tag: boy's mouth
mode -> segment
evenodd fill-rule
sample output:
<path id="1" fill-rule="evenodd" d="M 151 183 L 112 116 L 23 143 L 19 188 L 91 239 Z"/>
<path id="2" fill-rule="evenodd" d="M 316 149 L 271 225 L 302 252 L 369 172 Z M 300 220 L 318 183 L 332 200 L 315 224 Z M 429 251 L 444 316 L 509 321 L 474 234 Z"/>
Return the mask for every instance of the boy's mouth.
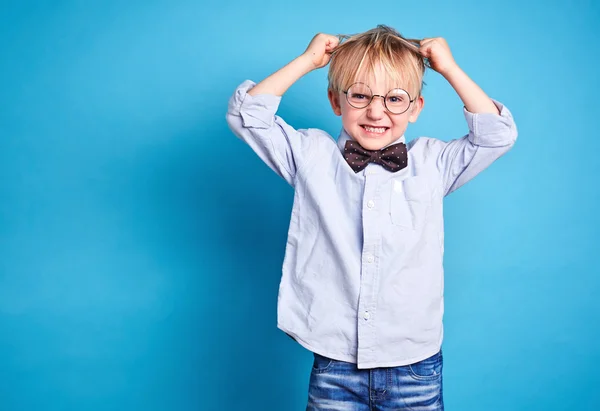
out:
<path id="1" fill-rule="evenodd" d="M 376 127 L 365 125 L 361 125 L 362 128 L 370 134 L 377 135 L 381 135 L 385 133 L 389 128 L 387 127 Z"/>

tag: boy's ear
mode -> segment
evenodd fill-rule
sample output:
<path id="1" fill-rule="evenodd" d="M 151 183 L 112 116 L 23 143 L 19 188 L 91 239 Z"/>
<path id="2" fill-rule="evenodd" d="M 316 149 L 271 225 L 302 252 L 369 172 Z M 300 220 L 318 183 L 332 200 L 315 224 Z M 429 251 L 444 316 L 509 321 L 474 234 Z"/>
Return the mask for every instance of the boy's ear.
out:
<path id="1" fill-rule="evenodd" d="M 420 95 L 414 102 L 413 107 L 409 110 L 411 110 L 411 112 L 409 116 L 409 122 L 414 123 L 417 119 L 419 115 L 425 104 L 424 98 Z"/>
<path id="2" fill-rule="evenodd" d="M 335 115 L 340 116 L 341 116 L 341 107 L 340 102 L 339 93 L 336 92 L 330 89 L 328 89 L 328 97 Z"/>

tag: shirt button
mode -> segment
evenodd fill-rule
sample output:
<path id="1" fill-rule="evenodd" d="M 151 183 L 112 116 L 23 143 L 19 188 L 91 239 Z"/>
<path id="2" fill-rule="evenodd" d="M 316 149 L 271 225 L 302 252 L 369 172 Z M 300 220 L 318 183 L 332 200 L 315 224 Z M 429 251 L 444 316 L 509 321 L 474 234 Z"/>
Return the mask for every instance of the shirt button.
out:
<path id="1" fill-rule="evenodd" d="M 365 320 L 369 320 L 370 318 L 370 313 L 366 311 L 365 313 L 364 311 L 363 317 Z"/>
<path id="2" fill-rule="evenodd" d="M 372 209 L 373 207 L 374 209 L 375 204 L 373 200 L 369 200 L 367 203 L 367 207 Z"/>
<path id="3" fill-rule="evenodd" d="M 367 258 L 367 260 L 369 263 L 373 263 L 374 261 L 374 257 L 373 255 L 369 255 Z"/>

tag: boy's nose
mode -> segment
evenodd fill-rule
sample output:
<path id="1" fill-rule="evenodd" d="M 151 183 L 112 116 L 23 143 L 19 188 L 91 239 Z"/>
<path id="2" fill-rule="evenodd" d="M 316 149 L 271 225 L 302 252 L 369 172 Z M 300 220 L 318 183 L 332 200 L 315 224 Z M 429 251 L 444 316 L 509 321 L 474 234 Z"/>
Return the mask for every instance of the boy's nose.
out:
<path id="1" fill-rule="evenodd" d="M 378 96 L 374 96 L 374 97 L 367 109 L 369 118 L 378 119 L 382 118 L 386 110 L 385 104 L 384 103 L 384 99 Z"/>

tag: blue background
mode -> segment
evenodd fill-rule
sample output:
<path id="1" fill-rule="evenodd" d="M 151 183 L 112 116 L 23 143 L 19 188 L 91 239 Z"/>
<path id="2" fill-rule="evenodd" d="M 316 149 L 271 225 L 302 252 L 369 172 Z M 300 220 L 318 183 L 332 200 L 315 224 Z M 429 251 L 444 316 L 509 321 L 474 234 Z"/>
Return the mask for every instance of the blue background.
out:
<path id="1" fill-rule="evenodd" d="M 312 355 L 276 329 L 276 301 L 293 191 L 228 130 L 225 120 L 227 101 L 237 85 L 248 78 L 258 81 L 301 54 L 315 33 L 357 33 L 381 23 L 393 26 L 409 37 L 446 37 L 459 64 L 491 96 L 505 103 L 513 112 L 520 134 L 515 149 L 446 200 L 446 280 L 445 399 L 448 410 L 600 410 L 600 343 L 598 212 L 600 189 L 598 75 L 600 6 L 592 1 L 546 2 L 537 6 L 521 1 L 417 1 L 339 2 L 305 1 L 296 6 L 283 2 L 234 0 L 209 6 L 199 1 L 3 1 L 0 10 L 0 410 L 304 410 Z M 318 127 L 337 137 L 341 124 L 326 100 L 326 69 L 305 75 L 283 98 L 279 114 L 297 128 Z M 424 113 L 407 132 L 408 140 L 423 135 L 449 140 L 467 132 L 460 99 L 440 75 L 427 73 Z"/>

